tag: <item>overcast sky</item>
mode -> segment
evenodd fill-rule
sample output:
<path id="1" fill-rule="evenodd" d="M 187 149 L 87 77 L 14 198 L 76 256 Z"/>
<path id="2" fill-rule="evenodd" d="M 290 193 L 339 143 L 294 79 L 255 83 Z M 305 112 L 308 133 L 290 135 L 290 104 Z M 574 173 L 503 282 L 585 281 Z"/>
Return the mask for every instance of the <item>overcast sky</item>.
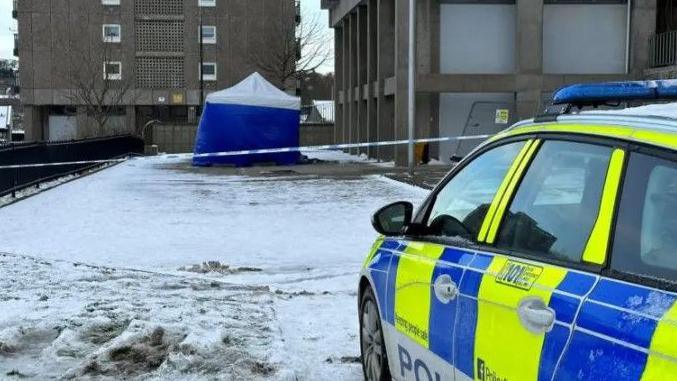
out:
<path id="1" fill-rule="evenodd" d="M 8 0 L 0 0 L 0 58 L 15 58 L 13 55 L 13 49 L 14 45 L 13 36 L 16 30 L 16 23 L 12 16 L 12 1 Z"/>
<path id="2" fill-rule="evenodd" d="M 16 23 L 11 14 L 12 8 L 12 1 L 8 0 L 0 0 L 0 58 L 15 58 L 13 55 L 13 49 L 14 45 L 13 36 L 17 28 Z M 328 26 L 327 12 L 320 9 L 320 0 L 302 0 L 303 13 L 309 12 L 320 13 L 322 20 L 327 20 L 327 24 Z M 333 61 L 320 70 L 323 72 L 333 72 Z M 327 26 L 327 33 L 331 33 L 330 29 Z"/>

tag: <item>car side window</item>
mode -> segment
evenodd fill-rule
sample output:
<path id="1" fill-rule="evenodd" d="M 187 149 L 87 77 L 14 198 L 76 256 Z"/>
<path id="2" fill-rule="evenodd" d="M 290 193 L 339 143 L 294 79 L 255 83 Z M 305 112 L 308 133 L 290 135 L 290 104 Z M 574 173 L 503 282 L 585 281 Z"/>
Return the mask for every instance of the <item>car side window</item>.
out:
<path id="1" fill-rule="evenodd" d="M 677 281 L 677 162 L 634 152 L 630 157 L 622 192 L 613 244 L 611 265 L 612 269 L 628 273 L 673 281 Z"/>
<path id="2" fill-rule="evenodd" d="M 580 263 L 586 246 L 599 212 L 600 201 L 612 151 L 610 147 L 575 142 L 557 141 L 546 141 L 536 156 L 524 177 L 502 222 L 497 241 L 498 248 L 556 260 Z"/>
<path id="3" fill-rule="evenodd" d="M 475 158 L 457 173 L 452 178 L 437 195 L 429 216 L 427 225 L 430 234 L 442 236 L 458 236 L 468 239 L 475 239 L 480 229 L 485 216 L 494 197 L 512 163 L 525 145 L 526 141 L 520 141 L 503 145 L 492 149 Z"/>

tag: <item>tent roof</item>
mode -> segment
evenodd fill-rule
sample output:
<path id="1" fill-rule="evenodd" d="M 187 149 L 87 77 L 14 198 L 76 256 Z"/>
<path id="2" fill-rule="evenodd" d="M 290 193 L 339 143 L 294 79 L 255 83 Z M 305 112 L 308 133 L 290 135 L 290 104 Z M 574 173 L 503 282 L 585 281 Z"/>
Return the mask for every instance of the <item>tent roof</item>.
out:
<path id="1" fill-rule="evenodd" d="M 280 90 L 269 82 L 262 76 L 259 73 L 255 72 L 241 82 L 230 88 L 215 92 L 208 95 L 206 99 L 208 103 L 254 106 L 300 110 L 300 98 L 289 95 Z"/>

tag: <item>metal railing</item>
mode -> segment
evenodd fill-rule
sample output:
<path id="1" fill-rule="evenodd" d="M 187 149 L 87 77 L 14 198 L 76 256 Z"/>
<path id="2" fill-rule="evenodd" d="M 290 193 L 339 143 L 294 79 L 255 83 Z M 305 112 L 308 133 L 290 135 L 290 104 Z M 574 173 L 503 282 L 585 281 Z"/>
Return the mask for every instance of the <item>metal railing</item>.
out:
<path id="1" fill-rule="evenodd" d="M 322 102 L 318 102 L 312 105 L 306 105 L 301 108 L 301 124 L 326 125 L 333 125 L 335 121 L 335 117 L 334 102 L 323 101 Z"/>
<path id="2" fill-rule="evenodd" d="M 12 17 L 16 19 L 18 16 L 18 10 L 17 6 L 18 4 L 18 0 L 13 0 Z"/>
<path id="3" fill-rule="evenodd" d="M 667 31 L 669 32 L 658 33 L 649 38 L 649 67 L 653 68 L 660 67 L 669 66 L 677 64 L 677 31 Z"/>
<path id="4" fill-rule="evenodd" d="M 17 166 L 17 168 L 0 168 L 0 197 L 33 186 L 64 176 L 81 172 L 100 165 L 93 161 L 108 160 L 134 154 L 143 154 L 144 143 L 140 138 L 128 135 L 110 137 L 58 142 L 0 143 L 0 167 L 7 166 Z M 80 161 L 89 161 L 90 163 L 81 163 L 71 164 Z"/>

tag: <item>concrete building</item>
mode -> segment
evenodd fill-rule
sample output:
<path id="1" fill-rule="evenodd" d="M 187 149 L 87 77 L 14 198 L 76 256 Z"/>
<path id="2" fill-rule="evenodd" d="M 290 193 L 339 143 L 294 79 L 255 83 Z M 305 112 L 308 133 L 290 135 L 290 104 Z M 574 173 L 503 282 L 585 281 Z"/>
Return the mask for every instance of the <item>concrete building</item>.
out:
<path id="1" fill-rule="evenodd" d="M 271 25 L 290 25 L 293 29 L 299 20 L 299 4 L 293 0 L 17 0 L 13 14 L 18 20 L 18 37 L 15 51 L 20 61 L 21 99 L 25 106 L 24 125 L 28 140 L 81 138 L 96 135 L 138 131 L 150 120 L 159 120 L 167 125 L 195 125 L 201 98 L 200 72 L 202 73 L 204 94 L 234 85 L 257 69 L 251 59 L 264 43 L 281 34 Z M 73 95 L 78 85 L 72 82 L 73 70 L 82 64 L 82 57 L 74 55 L 74 51 L 92 56 L 99 87 L 103 81 L 117 82 L 120 89 L 128 82 L 128 90 L 108 121 L 104 132 L 92 130 L 91 121 L 83 106 Z M 296 84 L 277 84 L 281 86 L 289 85 L 290 91 L 295 91 Z M 185 144 L 193 144 L 188 132 Z"/>
<path id="2" fill-rule="evenodd" d="M 489 0 L 417 0 L 416 103 L 416 138 L 496 133 L 511 123 L 539 112 L 553 91 L 566 83 L 641 78 L 647 68 L 649 39 L 656 31 L 656 0 Z M 339 143 L 407 139 L 407 105 L 409 0 L 322 0 L 322 6 L 329 11 L 329 24 L 335 31 L 336 95 L 336 121 L 335 140 Z M 466 155 L 476 142 L 432 144 L 430 148 L 431 156 L 448 162 L 451 157 Z M 361 150 L 378 159 L 406 162 L 406 146 Z"/>

